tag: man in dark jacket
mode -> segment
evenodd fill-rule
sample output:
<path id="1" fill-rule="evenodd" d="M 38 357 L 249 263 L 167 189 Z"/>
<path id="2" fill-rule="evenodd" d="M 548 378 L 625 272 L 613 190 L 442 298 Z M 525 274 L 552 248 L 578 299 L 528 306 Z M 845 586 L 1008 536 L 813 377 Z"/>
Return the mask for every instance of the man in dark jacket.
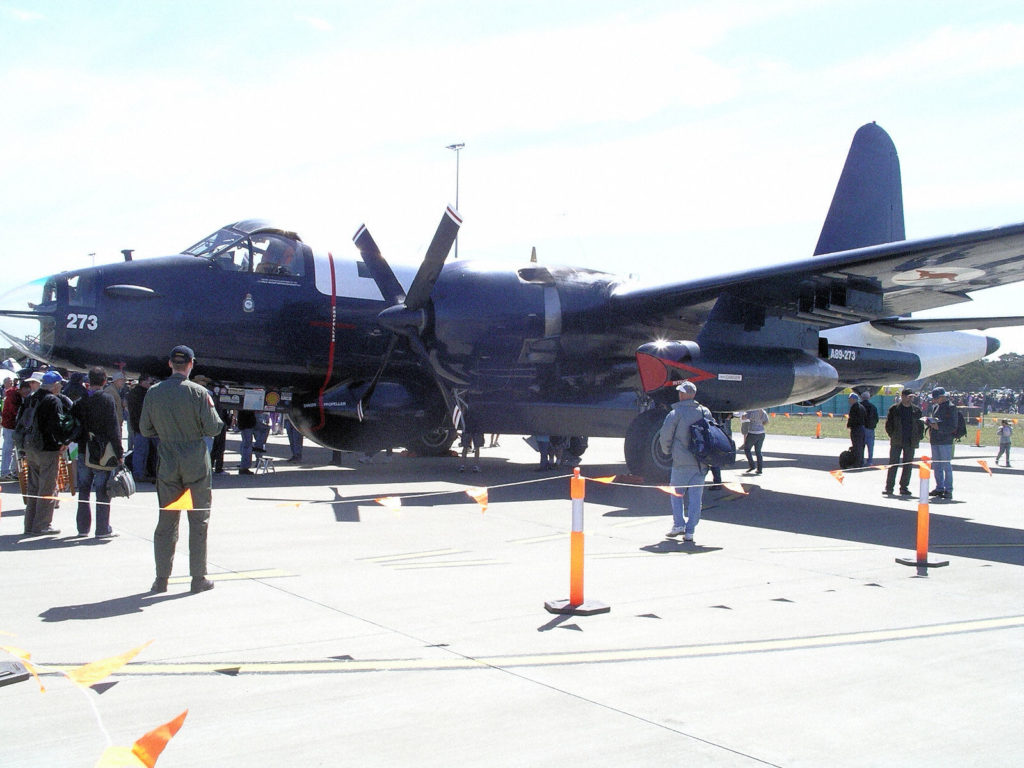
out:
<path id="1" fill-rule="evenodd" d="M 25 535 L 57 535 L 61 531 L 52 527 L 60 452 L 70 435 L 66 434 L 65 413 L 70 407 L 70 401 L 60 393 L 65 381 L 58 371 L 48 371 L 42 375 L 39 388 L 23 406 L 28 407 L 34 400 L 36 405 L 32 434 L 26 439 L 25 456 L 28 465 L 27 500 L 24 521 Z"/>
<path id="2" fill-rule="evenodd" d="M 908 487 L 913 469 L 914 454 L 923 436 L 924 429 L 922 409 L 914 403 L 914 390 L 904 389 L 901 393 L 899 402 L 889 408 L 885 423 L 885 430 L 890 440 L 889 460 L 884 495 L 893 495 L 897 468 L 902 464 L 902 470 L 899 483 L 901 496 L 914 496 Z"/>
<path id="3" fill-rule="evenodd" d="M 854 461 L 850 468 L 855 468 L 864 466 L 865 435 L 864 430 L 866 419 L 866 412 L 857 393 L 850 393 L 849 398 L 850 406 L 848 416 L 847 427 L 850 433 Z"/>
<path id="4" fill-rule="evenodd" d="M 100 539 L 114 536 L 109 520 L 110 514 L 110 496 L 106 491 L 111 469 L 104 470 L 91 466 L 106 453 L 113 469 L 123 463 L 123 449 L 116 406 L 113 396 L 103 389 L 107 379 L 105 369 L 96 366 L 88 372 L 88 390 L 72 407 L 71 412 L 79 424 L 77 477 L 78 491 L 77 529 L 79 536 L 88 536 L 91 525 L 90 495 L 93 490 L 96 495 L 96 521 L 95 536 Z M 98 451 L 98 455 L 88 455 L 90 442 L 94 454 Z"/>
<path id="5" fill-rule="evenodd" d="M 149 471 L 149 467 L 155 460 L 155 454 L 159 441 L 157 437 L 148 437 L 141 434 L 139 425 L 145 397 L 148 390 L 154 381 L 154 377 L 144 373 L 140 378 L 138 382 L 129 392 L 126 399 L 130 427 L 132 434 L 132 448 L 131 463 L 132 473 L 136 483 L 145 482 L 153 482 L 156 477 Z M 153 461 L 150 460 L 151 453 L 154 457 Z"/>
<path id="6" fill-rule="evenodd" d="M 941 387 L 937 387 L 932 390 L 930 407 L 927 422 L 931 451 L 932 465 L 936 487 L 930 492 L 930 496 L 948 500 L 952 499 L 953 482 L 952 463 L 954 452 L 953 442 L 957 424 L 957 409 L 949 401 L 945 389 Z"/>

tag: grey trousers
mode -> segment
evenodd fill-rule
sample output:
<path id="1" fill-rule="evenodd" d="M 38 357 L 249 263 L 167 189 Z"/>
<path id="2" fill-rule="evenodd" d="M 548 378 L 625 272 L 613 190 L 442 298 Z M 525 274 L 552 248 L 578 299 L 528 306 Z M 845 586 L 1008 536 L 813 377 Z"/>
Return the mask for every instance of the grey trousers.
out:
<path id="1" fill-rule="evenodd" d="M 154 535 L 154 552 L 156 568 L 156 577 L 167 578 L 171 576 L 173 561 L 178 535 L 181 511 L 175 510 L 167 510 L 161 509 L 159 513 L 158 523 Z M 193 579 L 206 577 L 207 545 L 207 534 L 210 509 L 199 510 L 188 510 L 189 532 L 189 546 L 190 574 Z"/>
<path id="2" fill-rule="evenodd" d="M 28 466 L 27 499 L 24 520 L 24 533 L 39 532 L 51 527 L 56 503 L 55 497 L 57 480 L 59 451 L 39 451 L 27 449 L 25 453 Z"/>

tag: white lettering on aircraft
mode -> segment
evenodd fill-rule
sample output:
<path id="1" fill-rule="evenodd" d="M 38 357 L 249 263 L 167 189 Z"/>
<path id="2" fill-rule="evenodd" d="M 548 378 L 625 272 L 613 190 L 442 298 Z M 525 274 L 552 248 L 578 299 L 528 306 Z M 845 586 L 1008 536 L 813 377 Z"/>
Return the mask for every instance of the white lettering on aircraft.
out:
<path id="1" fill-rule="evenodd" d="M 97 330 L 98 324 L 98 320 L 97 315 L 69 313 L 66 317 L 66 328 L 77 330 L 86 330 L 93 331 Z"/>

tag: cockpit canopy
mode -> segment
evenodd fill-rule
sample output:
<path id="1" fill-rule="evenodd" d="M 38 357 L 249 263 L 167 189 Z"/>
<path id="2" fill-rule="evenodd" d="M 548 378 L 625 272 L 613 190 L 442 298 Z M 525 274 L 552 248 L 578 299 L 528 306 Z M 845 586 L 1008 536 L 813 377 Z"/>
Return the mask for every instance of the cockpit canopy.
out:
<path id="1" fill-rule="evenodd" d="M 306 272 L 307 256 L 311 256 L 310 249 L 304 244 L 296 233 L 273 227 L 266 221 L 253 219 L 235 223 L 221 228 L 184 250 L 182 254 L 207 259 L 224 270 L 283 276 L 302 277 Z"/>

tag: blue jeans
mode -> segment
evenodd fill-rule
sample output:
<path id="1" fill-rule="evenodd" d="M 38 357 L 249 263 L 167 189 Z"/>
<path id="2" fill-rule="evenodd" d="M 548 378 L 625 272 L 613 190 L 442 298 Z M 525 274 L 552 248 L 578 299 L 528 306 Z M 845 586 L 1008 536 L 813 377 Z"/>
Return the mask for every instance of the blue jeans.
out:
<path id="1" fill-rule="evenodd" d="M 952 463 L 954 448 L 953 444 L 942 445 L 932 443 L 931 448 L 931 458 L 935 479 L 935 489 L 940 491 L 953 492 Z"/>
<path id="2" fill-rule="evenodd" d="M 250 469 L 252 464 L 252 460 L 254 436 L 254 428 L 240 429 L 241 442 L 240 451 L 240 470 Z"/>
<path id="3" fill-rule="evenodd" d="M 875 428 L 864 426 L 865 442 L 865 446 L 867 457 L 865 462 L 865 466 L 870 466 L 872 462 L 873 458 L 875 439 Z"/>
<path id="4" fill-rule="evenodd" d="M 78 504 L 76 520 L 78 534 L 87 535 L 91 527 L 92 519 L 90 504 L 90 493 L 95 491 L 96 499 L 96 521 L 95 536 L 112 533 L 109 521 L 110 515 L 110 497 L 107 492 L 106 486 L 110 475 L 110 471 L 102 471 L 87 466 L 80 453 L 77 464 Z"/>
<path id="5" fill-rule="evenodd" d="M 133 434 L 133 440 L 132 445 L 133 451 L 131 459 L 132 465 L 132 474 L 137 481 L 148 475 L 146 469 L 150 451 L 158 445 L 158 439 L 146 437 L 137 432 Z"/>
<path id="6" fill-rule="evenodd" d="M 705 470 L 689 467 L 678 468 L 673 467 L 670 478 L 670 482 L 682 496 L 671 495 L 670 499 L 673 518 L 673 527 L 678 528 L 685 528 L 685 533 L 692 535 L 696 526 L 699 522 L 702 503 Z M 684 509 L 686 516 L 684 521 Z"/>

